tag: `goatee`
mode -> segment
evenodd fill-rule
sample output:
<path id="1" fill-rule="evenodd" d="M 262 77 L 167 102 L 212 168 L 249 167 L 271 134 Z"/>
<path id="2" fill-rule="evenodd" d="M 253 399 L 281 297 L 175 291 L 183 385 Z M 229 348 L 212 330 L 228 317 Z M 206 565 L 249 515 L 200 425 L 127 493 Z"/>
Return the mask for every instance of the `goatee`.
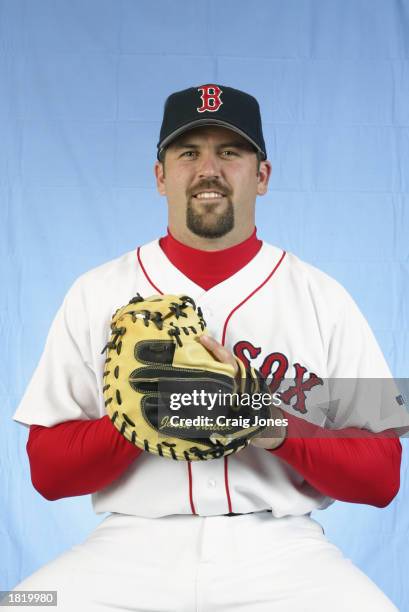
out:
<path id="1" fill-rule="evenodd" d="M 219 214 L 213 214 L 210 210 L 209 212 L 199 213 L 194 210 L 191 199 L 189 199 L 188 202 L 186 214 L 186 223 L 189 230 L 196 235 L 205 238 L 219 238 L 224 236 L 232 230 L 234 226 L 234 210 L 232 202 L 229 199 L 225 211 Z M 216 217 L 212 221 L 210 217 Z"/>

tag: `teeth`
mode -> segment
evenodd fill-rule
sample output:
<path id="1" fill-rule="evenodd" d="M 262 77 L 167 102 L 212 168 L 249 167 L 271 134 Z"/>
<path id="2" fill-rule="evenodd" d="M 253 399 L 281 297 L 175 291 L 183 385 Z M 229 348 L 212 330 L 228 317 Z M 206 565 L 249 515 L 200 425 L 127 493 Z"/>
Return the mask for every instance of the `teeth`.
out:
<path id="1" fill-rule="evenodd" d="M 216 192 L 203 192 L 199 193 L 195 196 L 199 199 L 206 199 L 219 198 L 224 196 L 220 193 Z"/>

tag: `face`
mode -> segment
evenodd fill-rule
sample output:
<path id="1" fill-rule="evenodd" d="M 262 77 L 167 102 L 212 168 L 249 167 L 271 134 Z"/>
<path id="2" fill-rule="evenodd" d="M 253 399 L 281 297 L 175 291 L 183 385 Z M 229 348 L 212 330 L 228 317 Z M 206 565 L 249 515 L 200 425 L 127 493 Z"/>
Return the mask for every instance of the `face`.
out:
<path id="1" fill-rule="evenodd" d="M 188 233 L 207 239 L 214 239 L 237 234 L 238 239 L 247 232 L 243 239 L 249 235 L 254 227 L 254 213 L 256 196 L 266 193 L 271 169 L 269 162 L 261 162 L 259 166 L 255 151 L 248 141 L 229 129 L 210 126 L 195 129 L 187 132 L 177 139 L 167 148 L 164 163 L 156 162 L 155 171 L 159 193 L 167 197 L 169 209 L 169 228 L 174 236 L 185 238 Z"/>

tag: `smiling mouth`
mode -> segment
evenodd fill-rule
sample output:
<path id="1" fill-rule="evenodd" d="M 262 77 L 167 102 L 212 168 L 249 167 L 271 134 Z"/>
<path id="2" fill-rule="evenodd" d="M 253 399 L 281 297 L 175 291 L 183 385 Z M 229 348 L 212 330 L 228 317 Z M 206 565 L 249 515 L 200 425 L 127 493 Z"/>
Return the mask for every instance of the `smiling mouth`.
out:
<path id="1" fill-rule="evenodd" d="M 215 191 L 210 191 L 212 192 L 200 192 L 192 196 L 199 200 L 204 200 L 209 201 L 223 198 L 225 196 L 223 193 Z"/>

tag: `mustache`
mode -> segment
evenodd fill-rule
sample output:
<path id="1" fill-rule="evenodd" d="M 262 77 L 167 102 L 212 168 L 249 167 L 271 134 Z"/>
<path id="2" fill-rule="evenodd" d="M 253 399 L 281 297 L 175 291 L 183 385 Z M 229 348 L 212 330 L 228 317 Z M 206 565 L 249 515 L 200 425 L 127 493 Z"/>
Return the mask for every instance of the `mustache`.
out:
<path id="1" fill-rule="evenodd" d="M 194 194 L 199 192 L 203 190 L 212 190 L 220 192 L 227 196 L 231 195 L 231 190 L 228 186 L 221 183 L 216 179 L 203 179 L 188 190 L 188 194 L 190 197 Z"/>

